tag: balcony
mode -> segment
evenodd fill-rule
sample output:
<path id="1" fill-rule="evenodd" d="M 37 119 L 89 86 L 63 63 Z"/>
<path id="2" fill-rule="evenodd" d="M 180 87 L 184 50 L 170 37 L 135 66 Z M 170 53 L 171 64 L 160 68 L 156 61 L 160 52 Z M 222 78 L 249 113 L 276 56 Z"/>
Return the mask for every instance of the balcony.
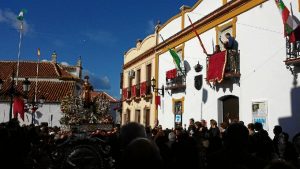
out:
<path id="1" fill-rule="evenodd" d="M 151 80 L 147 80 L 149 81 L 146 81 L 146 96 L 150 96 L 151 94 Z"/>
<path id="2" fill-rule="evenodd" d="M 151 81 L 145 81 L 141 83 L 140 84 L 140 89 L 139 92 L 140 90 L 140 94 L 142 97 L 146 97 L 151 96 Z"/>
<path id="3" fill-rule="evenodd" d="M 134 84 L 132 87 L 131 85 L 131 98 L 135 98 L 136 96 L 136 88 Z"/>
<path id="4" fill-rule="evenodd" d="M 224 77 L 225 78 L 240 78 L 241 74 L 240 73 L 240 51 L 231 50 L 227 50 L 227 59 L 225 68 Z"/>
<path id="5" fill-rule="evenodd" d="M 140 98 L 141 96 L 140 92 L 141 94 L 140 89 L 140 84 L 136 84 L 135 86 L 134 84 L 135 90 L 135 98 Z"/>
<path id="6" fill-rule="evenodd" d="M 284 61 L 287 67 L 289 68 L 291 66 L 300 66 L 300 41 L 296 41 L 295 43 L 290 43 L 288 39 L 286 41 L 286 60 Z"/>
<path id="7" fill-rule="evenodd" d="M 183 72 L 178 71 L 177 69 L 173 69 L 166 72 L 166 84 L 165 89 L 167 90 L 171 90 L 172 93 L 176 91 L 186 90 L 186 78 L 184 69 L 183 67 Z"/>
<path id="8" fill-rule="evenodd" d="M 122 96 L 123 100 L 130 101 L 131 97 L 131 90 L 128 86 L 128 88 L 124 88 L 122 91 Z"/>
<path id="9" fill-rule="evenodd" d="M 127 99 L 130 100 L 132 95 L 131 94 L 131 88 L 129 86 L 127 89 Z"/>
<path id="10" fill-rule="evenodd" d="M 207 76 L 206 81 L 211 82 L 215 85 L 218 83 L 222 83 L 225 80 L 233 80 L 234 83 L 239 83 L 240 75 L 241 77 L 240 70 L 240 51 L 232 50 L 227 50 L 212 55 L 209 57 L 207 57 Z"/>

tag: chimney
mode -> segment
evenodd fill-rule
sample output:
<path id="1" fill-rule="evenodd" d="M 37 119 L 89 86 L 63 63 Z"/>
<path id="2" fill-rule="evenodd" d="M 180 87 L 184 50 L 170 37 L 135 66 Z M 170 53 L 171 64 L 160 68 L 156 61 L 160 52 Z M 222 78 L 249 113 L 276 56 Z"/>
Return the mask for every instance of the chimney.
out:
<path id="1" fill-rule="evenodd" d="M 192 8 L 186 5 L 184 5 L 180 7 L 180 11 L 184 11 L 188 9 L 190 9 Z"/>
<path id="2" fill-rule="evenodd" d="M 158 31 L 161 26 L 161 22 L 158 20 L 156 25 L 155 28 L 155 32 L 158 33 Z"/>
<path id="3" fill-rule="evenodd" d="M 51 56 L 51 60 L 53 63 L 57 63 L 57 55 L 55 51 L 54 51 Z"/>
<path id="4" fill-rule="evenodd" d="M 136 43 L 136 47 L 139 48 L 141 44 L 142 40 L 141 39 L 137 39 Z"/>

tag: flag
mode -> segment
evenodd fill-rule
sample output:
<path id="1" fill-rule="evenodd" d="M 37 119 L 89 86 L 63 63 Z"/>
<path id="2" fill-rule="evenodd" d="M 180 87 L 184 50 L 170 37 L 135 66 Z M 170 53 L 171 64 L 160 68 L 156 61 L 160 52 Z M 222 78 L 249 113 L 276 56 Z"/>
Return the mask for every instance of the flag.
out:
<path id="1" fill-rule="evenodd" d="M 24 13 L 26 13 L 26 11 L 27 10 L 23 9 L 19 12 L 19 16 L 18 14 L 17 18 L 19 21 L 23 21 L 24 19 Z"/>
<path id="2" fill-rule="evenodd" d="M 13 103 L 13 110 L 14 118 L 17 118 L 19 113 L 21 118 L 24 122 L 24 112 L 25 114 L 24 105 L 25 107 L 24 102 L 24 100 L 20 97 L 15 97 Z"/>
<path id="3" fill-rule="evenodd" d="M 195 28 L 194 25 L 191 20 L 189 16 L 188 17 L 189 21 L 192 26 L 193 30 L 197 37 L 203 50 L 203 53 L 207 54 L 207 52 L 200 37 Z"/>
<path id="4" fill-rule="evenodd" d="M 289 36 L 290 42 L 295 42 L 295 40 L 293 32 L 299 25 L 293 16 L 290 15 L 290 12 L 283 2 L 282 0 L 275 0 L 277 6 L 281 14 L 284 26 L 284 34 L 285 36 Z"/>
<path id="5" fill-rule="evenodd" d="M 177 70 L 178 68 L 183 75 L 184 73 L 181 67 L 181 60 L 177 53 L 172 49 L 169 49 L 169 51 L 171 55 L 172 56 L 177 68 Z"/>

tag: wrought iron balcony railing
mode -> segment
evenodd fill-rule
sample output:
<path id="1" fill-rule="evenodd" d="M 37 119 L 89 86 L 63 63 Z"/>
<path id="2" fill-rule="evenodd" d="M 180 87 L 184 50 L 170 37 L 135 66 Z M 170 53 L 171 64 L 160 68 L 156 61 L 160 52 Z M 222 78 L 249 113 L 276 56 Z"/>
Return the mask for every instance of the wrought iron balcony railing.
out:
<path id="1" fill-rule="evenodd" d="M 176 76 L 171 78 L 171 79 L 166 78 L 166 84 L 165 89 L 168 90 L 173 90 L 171 91 L 175 90 L 184 89 L 186 88 L 186 79 L 185 70 L 186 69 L 182 68 L 183 72 L 179 71 L 176 72 Z"/>
<path id="2" fill-rule="evenodd" d="M 225 68 L 224 77 L 227 78 L 239 78 L 241 76 L 240 71 L 240 51 L 232 50 L 227 50 L 227 59 Z"/>
<path id="3" fill-rule="evenodd" d="M 135 93 L 137 98 L 139 98 L 141 95 L 140 88 L 141 90 L 140 86 L 140 82 L 139 84 L 136 84 L 135 87 L 136 93 Z"/>
<path id="4" fill-rule="evenodd" d="M 127 99 L 131 99 L 131 95 L 132 97 L 131 92 L 131 87 L 128 87 L 127 90 Z"/>
<path id="5" fill-rule="evenodd" d="M 290 43 L 288 39 L 286 39 L 286 57 L 285 64 L 288 66 L 300 66 L 300 41 L 296 41 L 295 43 Z"/>

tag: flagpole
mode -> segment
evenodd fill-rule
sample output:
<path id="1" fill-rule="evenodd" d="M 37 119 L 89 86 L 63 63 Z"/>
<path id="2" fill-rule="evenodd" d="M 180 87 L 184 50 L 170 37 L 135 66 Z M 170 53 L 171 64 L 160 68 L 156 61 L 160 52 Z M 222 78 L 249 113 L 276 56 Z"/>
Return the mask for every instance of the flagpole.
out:
<path id="1" fill-rule="evenodd" d="M 20 60 L 21 48 L 22 40 L 23 26 L 23 21 L 20 21 L 20 27 L 19 42 L 18 48 L 17 63 L 17 71 L 16 84 L 17 86 L 19 75 L 19 70 Z"/>
<path id="2" fill-rule="evenodd" d="M 37 100 L 37 96 L 38 82 L 38 77 L 39 69 L 40 55 L 40 50 L 38 47 L 38 55 L 37 53 L 38 57 L 37 68 L 36 73 L 37 71 L 36 75 L 36 79 L 34 80 L 36 80 L 35 91 L 35 98 L 34 99 L 36 100 L 34 100 L 36 104 Z"/>
<path id="3" fill-rule="evenodd" d="M 195 28 L 194 25 L 191 20 L 189 16 L 187 14 L 190 23 L 192 26 L 193 30 L 195 33 L 198 39 L 203 50 L 203 53 L 207 54 L 207 52 L 200 37 Z"/>

